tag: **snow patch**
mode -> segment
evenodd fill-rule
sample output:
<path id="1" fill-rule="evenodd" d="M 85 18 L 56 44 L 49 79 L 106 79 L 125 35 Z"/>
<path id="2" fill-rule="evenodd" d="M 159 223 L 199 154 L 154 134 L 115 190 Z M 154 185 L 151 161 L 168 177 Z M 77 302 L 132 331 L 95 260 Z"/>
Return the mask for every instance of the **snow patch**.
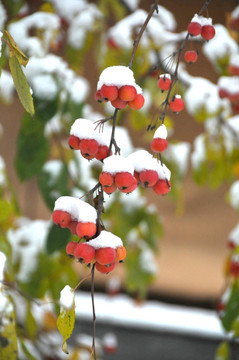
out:
<path id="1" fill-rule="evenodd" d="M 98 237 L 95 238 L 89 241 L 87 243 L 96 249 L 102 248 L 109 247 L 116 249 L 121 246 L 123 246 L 123 243 L 121 239 L 117 236 L 110 232 L 103 230 Z"/>
<path id="2" fill-rule="evenodd" d="M 75 293 L 72 288 L 68 285 L 67 285 L 61 290 L 60 295 L 60 297 L 59 302 L 61 307 L 61 311 L 64 310 L 70 310 L 72 309 L 74 305 Z"/>

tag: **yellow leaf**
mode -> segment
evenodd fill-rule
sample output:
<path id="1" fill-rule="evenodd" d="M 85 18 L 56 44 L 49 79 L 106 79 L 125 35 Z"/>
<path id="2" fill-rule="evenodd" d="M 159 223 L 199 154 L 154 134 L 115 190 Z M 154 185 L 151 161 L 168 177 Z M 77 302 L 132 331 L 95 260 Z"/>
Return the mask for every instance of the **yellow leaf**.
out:
<path id="1" fill-rule="evenodd" d="M 12 50 L 10 49 L 14 54 L 17 58 L 20 64 L 24 66 L 26 66 L 29 60 L 27 56 L 23 53 L 14 40 L 10 34 L 7 30 L 4 30 L 4 36 L 5 34 L 7 38 L 12 49 Z"/>
<path id="2" fill-rule="evenodd" d="M 29 86 L 27 80 L 19 62 L 17 57 L 15 56 L 11 50 L 10 49 L 10 54 L 9 63 L 10 69 L 14 83 L 17 92 L 22 105 L 28 113 L 32 116 L 34 115 L 34 108 L 33 101 Z"/>
<path id="3" fill-rule="evenodd" d="M 67 348 L 67 344 L 66 342 L 70 337 L 74 328 L 75 318 L 75 306 L 70 310 L 62 310 L 62 311 L 58 317 L 57 322 L 57 327 L 59 331 L 63 338 L 62 349 L 64 353 L 68 354 Z"/>
<path id="4" fill-rule="evenodd" d="M 3 315 L 4 322 L 4 326 L 2 328 L 0 335 L 0 359 L 9 360 L 16 360 L 17 358 L 17 341 L 16 334 L 15 321 L 14 312 L 11 312 L 13 313 Z"/>

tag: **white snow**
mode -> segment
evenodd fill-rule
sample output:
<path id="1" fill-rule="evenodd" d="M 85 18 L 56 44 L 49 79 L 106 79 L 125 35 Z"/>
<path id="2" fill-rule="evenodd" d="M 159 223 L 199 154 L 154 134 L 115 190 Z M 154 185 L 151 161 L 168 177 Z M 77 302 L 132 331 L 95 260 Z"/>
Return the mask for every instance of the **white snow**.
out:
<path id="1" fill-rule="evenodd" d="M 224 143 L 227 153 L 229 153 L 229 154 L 233 151 L 235 146 L 238 146 L 239 126 L 239 115 L 238 115 L 225 119 L 225 124 L 222 128 L 222 133 L 224 137 Z"/>
<path id="2" fill-rule="evenodd" d="M 109 296 L 102 294 L 95 294 L 95 303 L 96 309 L 101 309 L 97 314 L 97 321 L 101 322 L 114 323 L 115 325 L 127 327 L 134 327 L 151 330 L 160 331 L 171 331 L 176 333 L 202 336 L 208 338 L 224 338 L 225 334 L 219 319 L 215 311 L 192 308 L 187 308 L 180 306 L 166 304 L 161 302 L 151 301 L 146 301 L 140 305 L 135 305 L 135 301 L 131 298 L 125 295 L 120 295 L 116 297 Z M 90 293 L 80 292 L 76 294 L 76 318 L 83 319 L 91 321 L 92 317 L 92 310 L 90 298 Z"/>
<path id="3" fill-rule="evenodd" d="M 50 174 L 50 178 L 48 184 L 50 185 L 54 185 L 55 182 L 59 176 L 63 169 L 63 165 L 62 161 L 58 160 L 50 160 L 46 162 L 43 167 L 43 171 L 44 171 Z"/>
<path id="4" fill-rule="evenodd" d="M 73 221 L 74 220 L 75 220 L 79 222 L 91 222 L 96 223 L 97 213 L 94 207 L 80 199 L 69 196 L 60 196 L 55 202 L 54 211 L 59 210 L 67 212 L 71 215 Z"/>
<path id="5" fill-rule="evenodd" d="M 104 69 L 101 73 L 99 77 L 99 80 L 97 84 L 97 90 L 100 90 L 103 85 L 113 85 L 118 87 L 119 88 L 123 86 L 124 85 L 129 85 L 136 86 L 136 83 L 134 78 L 134 74 L 132 70 L 125 66 L 118 65 L 120 66 L 111 66 Z"/>
<path id="6" fill-rule="evenodd" d="M 110 232 L 103 230 L 98 237 L 95 238 L 89 241 L 87 243 L 96 249 L 102 248 L 109 247 L 116 249 L 118 247 L 122 246 L 123 244 L 122 240 L 117 236 Z"/>
<path id="7" fill-rule="evenodd" d="M 205 138 L 204 134 L 200 134 L 195 138 L 193 146 L 194 148 L 192 153 L 191 156 L 192 167 L 196 170 L 205 159 L 206 155 L 205 142 Z"/>
<path id="8" fill-rule="evenodd" d="M 154 134 L 153 138 L 157 138 L 166 139 L 167 137 L 167 129 L 165 125 L 163 124 L 161 124 L 156 130 Z"/>
<path id="9" fill-rule="evenodd" d="M 75 136 L 79 138 L 80 139 L 94 139 L 94 123 L 90 120 L 89 120 L 82 118 L 78 118 L 80 119 L 76 119 L 71 127 L 70 134 Z"/>
<path id="10" fill-rule="evenodd" d="M 158 171 L 160 165 L 159 164 L 156 159 L 152 157 L 152 154 L 145 150 L 138 150 L 136 151 L 131 153 L 127 158 L 132 164 L 134 168 L 135 171 L 140 172 L 144 170 L 151 170 Z"/>
<path id="11" fill-rule="evenodd" d="M 60 21 L 59 17 L 55 14 L 47 12 L 36 12 L 23 18 L 18 21 L 14 22 L 9 25 L 8 29 L 10 33 L 16 42 L 23 52 L 26 52 L 28 56 L 44 56 L 49 50 L 50 45 L 53 38 L 60 27 Z M 31 28 L 42 30 L 42 37 L 41 41 L 37 36 L 29 36 Z"/>
<path id="12" fill-rule="evenodd" d="M 214 27 L 216 32 L 214 38 L 207 42 L 205 42 L 202 48 L 204 53 L 206 56 L 213 64 L 217 64 L 218 61 L 226 56 L 230 55 L 234 53 L 238 52 L 238 46 L 236 42 L 230 35 L 228 31 L 224 26 L 220 24 L 216 24 Z"/>
<path id="13" fill-rule="evenodd" d="M 231 231 L 229 234 L 228 239 L 229 242 L 233 242 L 237 247 L 239 244 L 239 222 Z"/>
<path id="14" fill-rule="evenodd" d="M 131 10 L 132 11 L 137 9 L 139 4 L 140 0 L 125 0 L 125 2 L 127 5 Z"/>
<path id="15" fill-rule="evenodd" d="M 0 291 L 2 287 L 2 283 L 1 283 L 4 279 L 4 272 L 6 261 L 7 260 L 6 255 L 2 252 L 0 250 Z"/>
<path id="16" fill-rule="evenodd" d="M 235 19 L 239 17 L 239 4 L 238 7 L 237 5 L 233 11 L 232 11 L 231 15 L 233 19 Z"/>
<path id="17" fill-rule="evenodd" d="M 7 14 L 5 9 L 1 1 L 0 3 L 0 30 L 3 30 L 5 25 L 5 23 L 7 19 Z"/>
<path id="18" fill-rule="evenodd" d="M 105 159 L 104 160 L 102 171 L 110 173 L 113 175 L 114 175 L 117 173 L 124 172 L 128 172 L 132 174 L 132 176 L 134 172 L 134 168 L 131 162 L 126 158 L 120 155 L 114 155 L 110 156 Z"/>
<path id="19" fill-rule="evenodd" d="M 165 154 L 165 158 L 170 161 L 174 162 L 177 166 L 181 175 L 184 175 L 186 172 L 188 167 L 189 157 L 191 147 L 190 143 L 186 142 L 180 142 L 178 143 L 173 143 L 169 144 L 167 151 Z"/>
<path id="20" fill-rule="evenodd" d="M 159 179 L 164 180 L 170 180 L 171 176 L 171 172 L 167 167 L 165 164 L 161 165 L 160 162 L 158 162 L 155 158 L 155 161 L 157 161 L 159 165 L 158 169 L 158 173 Z"/>
<path id="21" fill-rule="evenodd" d="M 38 98 L 43 100 L 47 99 L 48 100 L 52 100 L 56 97 L 58 92 L 58 88 L 56 82 L 53 77 L 49 74 L 40 74 L 31 79 L 31 86 L 33 90 L 34 95 Z"/>
<path id="22" fill-rule="evenodd" d="M 60 298 L 59 301 L 61 308 L 62 309 L 66 310 L 70 310 L 72 309 L 74 305 L 75 293 L 72 288 L 68 285 L 67 285 L 61 290 L 60 294 Z"/>
<path id="23" fill-rule="evenodd" d="M 236 180 L 231 186 L 229 190 L 229 202 L 231 206 L 237 210 L 239 209 L 239 180 Z"/>
<path id="24" fill-rule="evenodd" d="M 116 349 L 118 345 L 118 341 L 116 336 L 115 334 L 111 332 L 106 332 L 108 333 L 105 333 L 102 339 L 102 343 L 104 348 L 108 348 L 107 347 L 111 348 Z"/>
<path id="25" fill-rule="evenodd" d="M 13 262 L 15 263 L 19 261 L 20 265 L 19 270 L 17 274 L 17 279 L 20 281 L 27 282 L 32 273 L 36 268 L 38 264 L 38 256 L 40 252 L 45 251 L 45 245 L 49 227 L 50 226 L 50 222 L 42 220 L 38 220 L 32 221 L 28 219 L 24 219 L 21 224 L 20 218 L 19 225 L 16 229 L 9 229 L 7 236 L 9 241 L 12 247 L 12 252 Z"/>
<path id="26" fill-rule="evenodd" d="M 7 182 L 6 180 L 5 167 L 5 163 L 2 157 L 0 155 L 0 188 L 2 185 L 2 187 L 6 186 Z"/>
<path id="27" fill-rule="evenodd" d="M 236 53 L 231 54 L 230 59 L 230 65 L 237 67 L 239 67 L 239 54 L 238 52 Z"/>
<path id="28" fill-rule="evenodd" d="M 220 89 L 224 89 L 228 94 L 234 94 L 232 95 L 238 94 L 239 96 L 239 76 L 222 76 L 219 78 L 218 85 Z"/>
<path id="29" fill-rule="evenodd" d="M 166 74 L 160 74 L 160 76 L 158 77 L 163 78 L 167 78 L 171 80 L 171 75 L 168 73 L 164 73 Z"/>
<path id="30" fill-rule="evenodd" d="M 158 269 L 157 263 L 156 263 L 154 254 L 152 250 L 147 246 L 146 247 L 144 243 L 144 246 L 142 246 L 142 251 L 139 258 L 140 264 L 141 269 L 145 272 L 151 274 L 156 274 Z"/>
<path id="31" fill-rule="evenodd" d="M 4 102 L 9 103 L 12 101 L 13 101 L 15 88 L 11 74 L 7 71 L 3 69 L 2 68 L 0 79 L 0 96 Z"/>
<path id="32" fill-rule="evenodd" d="M 197 115 L 197 112 L 204 108 L 206 111 L 208 117 L 215 115 L 216 112 L 218 112 L 222 104 L 222 102 L 218 94 L 218 87 L 207 79 L 199 77 L 195 77 L 194 79 L 191 79 L 191 83 L 184 95 L 184 98 L 188 112 L 192 115 Z"/>

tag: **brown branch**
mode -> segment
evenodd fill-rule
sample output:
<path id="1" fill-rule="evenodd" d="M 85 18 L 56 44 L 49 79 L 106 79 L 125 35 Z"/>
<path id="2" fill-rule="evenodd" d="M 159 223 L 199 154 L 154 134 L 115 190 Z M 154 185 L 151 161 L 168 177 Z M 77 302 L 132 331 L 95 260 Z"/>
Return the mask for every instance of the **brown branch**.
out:
<path id="1" fill-rule="evenodd" d="M 134 42 L 132 54 L 130 60 L 130 61 L 128 66 L 131 70 L 133 62 L 135 57 L 136 51 L 137 49 L 142 36 L 150 20 L 153 15 L 154 11 L 156 11 L 158 10 L 158 6 L 159 0 L 155 0 L 155 3 L 152 5 L 147 17 L 138 34 Z"/>

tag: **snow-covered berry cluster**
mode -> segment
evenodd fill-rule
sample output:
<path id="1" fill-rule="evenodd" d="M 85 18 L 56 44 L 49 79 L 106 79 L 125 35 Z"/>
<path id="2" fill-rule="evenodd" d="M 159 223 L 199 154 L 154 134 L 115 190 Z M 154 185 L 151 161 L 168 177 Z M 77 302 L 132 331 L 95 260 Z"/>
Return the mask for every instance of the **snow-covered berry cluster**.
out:
<path id="1" fill-rule="evenodd" d="M 90 160 L 94 158 L 101 160 L 105 159 L 108 155 L 109 147 L 108 148 L 109 141 L 107 137 L 106 137 L 104 133 L 99 134 L 95 129 L 93 122 L 86 119 L 80 118 L 76 119 L 71 128 L 70 132 L 70 136 L 68 140 L 68 143 L 71 148 L 75 150 L 80 150 L 82 156 L 87 159 Z"/>
<path id="2" fill-rule="evenodd" d="M 195 14 L 188 26 L 187 30 L 190 35 L 192 36 L 196 36 L 201 35 L 202 38 L 207 41 L 211 39 L 215 36 L 215 29 L 213 25 L 212 24 L 212 20 L 213 19 L 202 16 L 197 15 L 199 14 Z"/>
<path id="3" fill-rule="evenodd" d="M 142 94 L 142 90 L 139 85 L 136 84 L 132 70 L 125 66 L 112 66 L 103 70 L 99 78 L 97 86 L 97 91 L 95 95 L 95 99 L 100 102 L 110 101 L 113 107 L 120 109 L 124 109 L 128 105 L 132 110 L 138 110 L 142 108 L 144 104 L 144 98 Z"/>
<path id="4" fill-rule="evenodd" d="M 63 228 L 69 228 L 71 232 L 79 237 L 79 242 L 71 241 L 66 245 L 66 252 L 70 257 L 75 258 L 82 263 L 88 264 L 95 263 L 96 269 L 102 273 L 108 273 L 114 269 L 116 262 L 122 262 L 126 255 L 126 250 L 121 239 L 115 235 L 104 230 L 96 237 L 97 229 L 96 223 L 97 217 L 97 213 L 94 207 L 87 203 L 77 198 L 68 196 L 62 196 L 56 200 L 52 218 L 55 224 Z"/>

